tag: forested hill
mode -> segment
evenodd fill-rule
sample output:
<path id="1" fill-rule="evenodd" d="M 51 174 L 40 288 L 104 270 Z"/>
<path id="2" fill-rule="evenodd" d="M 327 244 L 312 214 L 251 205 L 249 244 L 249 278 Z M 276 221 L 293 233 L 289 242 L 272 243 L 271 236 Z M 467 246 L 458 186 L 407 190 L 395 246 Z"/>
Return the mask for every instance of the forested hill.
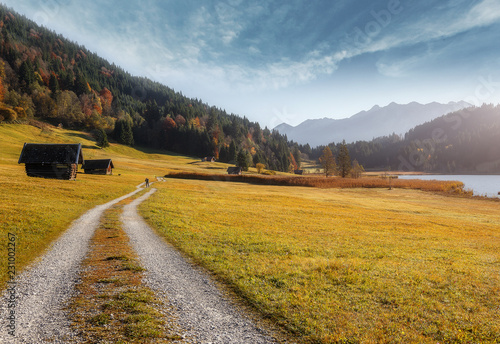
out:
<path id="1" fill-rule="evenodd" d="M 292 160 L 286 138 L 277 132 L 260 128 L 259 124 L 204 103 L 200 100 L 188 98 L 163 85 L 145 78 L 135 77 L 84 48 L 0 5 L 0 121 L 11 121 L 35 118 L 66 127 L 99 131 L 103 130 L 119 142 L 130 145 L 139 145 L 163 149 L 194 156 L 214 156 L 224 163 L 245 159 L 251 164 L 262 163 L 272 170 L 289 171 Z"/>
<path id="2" fill-rule="evenodd" d="M 396 135 L 381 137 L 371 141 L 360 141 L 347 145 L 349 150 L 351 159 L 355 159 L 367 169 L 434 172 L 455 174 L 462 173 L 500 174 L 500 106 L 484 105 L 480 107 L 473 107 L 448 114 L 416 127 L 406 133 L 404 137 Z M 309 152 L 310 157 L 314 159 L 320 156 L 323 146 L 312 149 L 307 146 L 298 146 L 304 152 Z M 331 143 L 330 147 L 334 153 L 339 151 L 340 145 Z"/>

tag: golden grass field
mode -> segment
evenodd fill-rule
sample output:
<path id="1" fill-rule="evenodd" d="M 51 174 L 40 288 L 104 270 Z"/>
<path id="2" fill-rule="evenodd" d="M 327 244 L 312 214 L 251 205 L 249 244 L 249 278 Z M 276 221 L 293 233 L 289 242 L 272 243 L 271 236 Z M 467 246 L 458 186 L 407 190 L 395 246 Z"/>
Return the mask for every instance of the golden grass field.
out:
<path id="1" fill-rule="evenodd" d="M 141 205 L 141 213 L 154 228 L 170 242 L 213 273 L 257 310 L 295 335 L 298 342 L 327 343 L 499 343 L 500 337 L 500 202 L 403 189 L 371 188 L 326 189 L 309 187 L 261 185 L 205 180 L 168 179 L 153 185 L 160 190 Z M 216 163 L 202 163 L 195 159 L 156 151 L 142 151 L 114 144 L 105 150 L 98 149 L 86 134 L 59 129 L 43 130 L 27 125 L 0 125 L 1 148 L 0 153 L 0 210 L 1 232 L 5 245 L 0 246 L 0 257 L 7 257 L 7 232 L 17 233 L 16 269 L 21 270 L 38 257 L 73 221 L 87 210 L 131 191 L 147 177 L 162 176 L 173 172 L 224 173 L 227 165 Z M 27 177 L 17 161 L 24 142 L 82 142 L 84 158 L 111 157 L 116 167 L 113 176 L 96 176 L 79 174 L 76 181 L 61 181 Z M 0 260 L 1 282 L 5 286 L 7 258 Z"/>
<path id="2" fill-rule="evenodd" d="M 420 191 L 393 189 L 322 189 L 255 185 L 209 181 L 169 179 L 164 183 L 154 185 L 160 190 L 142 205 L 142 215 L 170 242 L 217 275 L 257 309 L 306 341 L 317 343 L 495 343 L 500 340 L 500 206 L 498 202 L 441 196 Z"/>
<path id="3" fill-rule="evenodd" d="M 84 133 L 54 128 L 41 129 L 33 126 L 12 124 L 1 124 L 0 129 L 1 146 L 0 153 L 0 230 L 0 238 L 3 238 L 5 244 L 0 245 L 0 257 L 7 257 L 7 233 L 16 233 L 16 268 L 18 273 L 28 264 L 41 255 L 51 242 L 70 226 L 71 222 L 93 207 L 111 200 L 130 192 L 147 177 L 151 180 L 169 170 L 203 170 L 206 163 L 196 162 L 191 158 L 173 155 L 167 155 L 152 151 L 145 152 L 115 144 L 105 149 L 99 149 L 89 135 Z M 114 175 L 110 176 L 87 175 L 79 173 L 76 181 L 56 180 L 27 177 L 23 165 L 17 164 L 24 142 L 45 143 L 82 143 L 84 159 L 92 159 L 108 157 L 112 158 L 115 166 Z M 7 279 L 7 258 L 0 260 L 0 285 L 4 286 Z"/>

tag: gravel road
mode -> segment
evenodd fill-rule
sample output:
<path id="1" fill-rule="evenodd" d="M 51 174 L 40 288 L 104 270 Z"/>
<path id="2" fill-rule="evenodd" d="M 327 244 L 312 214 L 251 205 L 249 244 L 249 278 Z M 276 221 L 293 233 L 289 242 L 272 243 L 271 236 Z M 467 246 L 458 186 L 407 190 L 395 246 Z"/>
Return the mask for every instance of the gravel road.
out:
<path id="1" fill-rule="evenodd" d="M 157 190 L 152 188 L 150 191 L 124 207 L 121 219 L 124 229 L 129 236 L 133 247 L 139 255 L 143 267 L 147 269 L 146 284 L 161 297 L 166 298 L 177 314 L 179 323 L 185 331 L 185 343 L 228 343 L 232 344 L 277 343 L 265 331 L 260 329 L 225 297 L 209 277 L 184 259 L 174 248 L 154 233 L 137 212 L 137 206 Z M 78 343 L 79 339 L 71 329 L 67 314 L 64 309 L 74 292 L 74 287 L 77 282 L 82 262 L 88 251 L 90 240 L 99 224 L 102 213 L 113 205 L 135 194 L 141 190 L 142 183 L 136 191 L 94 208 L 88 211 L 74 222 L 71 226 L 51 247 L 46 254 L 34 263 L 18 276 L 15 287 L 16 304 L 14 309 L 15 313 L 13 323 L 9 319 L 12 308 L 8 308 L 9 290 L 4 291 L 0 305 L 0 343 Z M 15 323 L 15 336 L 9 335 L 9 326 Z"/>
<path id="2" fill-rule="evenodd" d="M 45 342 L 62 343 L 71 342 L 74 335 L 70 329 L 70 324 L 64 311 L 64 307 L 74 291 L 74 286 L 77 281 L 81 263 L 87 253 L 90 241 L 104 211 L 113 205 L 133 195 L 142 189 L 139 188 L 133 192 L 90 210 L 73 222 L 72 226 L 55 242 L 47 253 L 24 272 L 18 276 L 15 288 L 16 301 L 15 314 L 15 337 L 8 333 L 9 317 L 11 309 L 7 307 L 7 299 L 10 294 L 6 290 L 3 295 L 3 300 L 0 304 L 0 343 L 30 343 L 37 344 Z"/>
<path id="3" fill-rule="evenodd" d="M 247 317 L 231 303 L 229 299 L 223 295 L 208 276 L 195 268 L 180 255 L 177 250 L 167 243 L 155 233 L 151 229 L 137 212 L 137 206 L 155 192 L 154 188 L 124 207 L 121 219 L 125 230 L 130 238 L 132 246 L 139 256 L 142 266 L 147 269 L 145 282 L 153 290 L 160 295 L 165 296 L 177 312 L 179 324 L 184 328 L 186 335 L 185 341 L 193 343 L 226 343 L 230 344 L 277 343 L 270 336 L 260 329 Z"/>

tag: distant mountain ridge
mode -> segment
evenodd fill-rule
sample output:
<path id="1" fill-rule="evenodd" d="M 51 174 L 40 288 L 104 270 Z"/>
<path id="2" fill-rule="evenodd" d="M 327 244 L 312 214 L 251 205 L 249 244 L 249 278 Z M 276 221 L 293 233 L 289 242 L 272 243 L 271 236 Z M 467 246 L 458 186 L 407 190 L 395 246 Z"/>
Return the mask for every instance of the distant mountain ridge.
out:
<path id="1" fill-rule="evenodd" d="M 399 134 L 404 134 L 416 126 L 432 120 L 448 113 L 457 111 L 473 105 L 463 101 L 444 104 L 435 102 L 424 104 L 413 102 L 406 104 L 391 103 L 384 107 L 376 105 L 367 111 L 362 111 L 348 118 L 340 119 L 325 118 L 321 119 L 309 119 L 294 127 L 284 123 L 274 128 L 282 134 L 287 135 L 287 138 L 301 144 L 308 144 L 314 147 L 344 140 L 348 143 L 363 140 L 369 141 L 377 137 L 390 135 L 394 133 Z"/>

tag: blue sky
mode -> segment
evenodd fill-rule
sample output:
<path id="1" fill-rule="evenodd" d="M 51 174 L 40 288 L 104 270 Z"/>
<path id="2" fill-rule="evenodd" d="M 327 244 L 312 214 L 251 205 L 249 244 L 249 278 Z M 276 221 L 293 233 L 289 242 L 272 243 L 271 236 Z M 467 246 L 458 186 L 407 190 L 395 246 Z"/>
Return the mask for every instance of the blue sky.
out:
<path id="1" fill-rule="evenodd" d="M 151 78 L 186 94 L 273 128 L 284 121 L 294 126 L 309 118 L 344 118 L 377 105 L 383 106 L 389 103 L 467 101 L 476 105 L 500 102 L 500 1 L 496 0 L 274 0 L 224 0 L 147 0 L 141 1 L 3 0 L 4 4 L 95 52 L 133 74 Z"/>

